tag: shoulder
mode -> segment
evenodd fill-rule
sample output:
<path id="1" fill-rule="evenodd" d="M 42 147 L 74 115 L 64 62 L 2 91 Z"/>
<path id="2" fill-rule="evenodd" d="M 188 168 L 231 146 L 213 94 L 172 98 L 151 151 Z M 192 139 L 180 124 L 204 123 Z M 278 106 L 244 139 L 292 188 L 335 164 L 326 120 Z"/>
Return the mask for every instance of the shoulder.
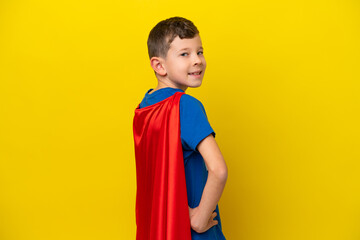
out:
<path id="1" fill-rule="evenodd" d="M 180 108 L 184 109 L 193 110 L 197 108 L 201 108 L 204 112 L 205 110 L 203 104 L 196 98 L 192 96 L 187 94 L 183 94 L 181 97 L 180 102 Z"/>
<path id="2" fill-rule="evenodd" d="M 197 151 L 196 147 L 199 143 L 202 140 L 208 136 L 212 133 L 215 137 L 215 133 L 210 124 L 206 113 L 202 103 L 199 100 L 192 96 L 187 94 L 182 94 L 180 101 L 180 120 L 181 136 L 183 147 L 183 149 L 188 150 Z"/>

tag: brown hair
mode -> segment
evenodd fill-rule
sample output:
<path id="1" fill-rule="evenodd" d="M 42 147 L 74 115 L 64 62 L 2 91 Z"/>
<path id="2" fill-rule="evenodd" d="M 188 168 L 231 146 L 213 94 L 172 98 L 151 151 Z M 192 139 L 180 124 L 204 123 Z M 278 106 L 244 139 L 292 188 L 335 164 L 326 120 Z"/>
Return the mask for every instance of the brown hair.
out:
<path id="1" fill-rule="evenodd" d="M 181 17 L 173 17 L 159 22 L 150 32 L 147 43 L 148 47 L 148 52 L 150 60 L 153 56 L 159 57 L 163 57 L 165 58 L 172 42 L 178 35 L 180 39 L 187 38 L 192 38 L 196 36 L 199 32 L 195 25 L 191 21 Z"/>

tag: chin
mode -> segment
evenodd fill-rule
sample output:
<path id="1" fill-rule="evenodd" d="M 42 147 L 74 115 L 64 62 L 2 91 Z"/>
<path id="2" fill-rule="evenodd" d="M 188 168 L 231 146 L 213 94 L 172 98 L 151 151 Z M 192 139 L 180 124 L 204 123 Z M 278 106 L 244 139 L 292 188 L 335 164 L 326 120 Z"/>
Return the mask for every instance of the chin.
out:
<path id="1" fill-rule="evenodd" d="M 199 81 L 201 82 L 195 85 L 194 84 L 194 88 L 200 87 L 202 85 L 202 81 Z"/>
<path id="2" fill-rule="evenodd" d="M 201 82 L 199 83 L 188 85 L 186 85 L 190 88 L 197 88 L 201 86 L 203 84 Z"/>

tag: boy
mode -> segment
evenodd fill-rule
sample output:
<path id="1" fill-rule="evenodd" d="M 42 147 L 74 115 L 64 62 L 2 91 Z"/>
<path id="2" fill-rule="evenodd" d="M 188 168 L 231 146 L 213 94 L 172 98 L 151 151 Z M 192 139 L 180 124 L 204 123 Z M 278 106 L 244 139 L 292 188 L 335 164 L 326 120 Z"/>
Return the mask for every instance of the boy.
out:
<path id="1" fill-rule="evenodd" d="M 157 87 L 147 91 L 142 101 L 136 109 L 133 123 L 137 177 L 136 218 L 137 228 L 137 240 L 158 240 L 162 239 L 175 240 L 225 239 L 222 230 L 219 212 L 218 203 L 224 188 L 227 178 L 227 168 L 224 159 L 214 138 L 215 134 L 209 123 L 203 106 L 200 101 L 184 93 L 188 87 L 200 87 L 206 67 L 202 45 L 198 30 L 191 21 L 180 17 L 174 17 L 159 22 L 151 31 L 147 42 L 151 66 L 155 72 L 158 83 Z"/>

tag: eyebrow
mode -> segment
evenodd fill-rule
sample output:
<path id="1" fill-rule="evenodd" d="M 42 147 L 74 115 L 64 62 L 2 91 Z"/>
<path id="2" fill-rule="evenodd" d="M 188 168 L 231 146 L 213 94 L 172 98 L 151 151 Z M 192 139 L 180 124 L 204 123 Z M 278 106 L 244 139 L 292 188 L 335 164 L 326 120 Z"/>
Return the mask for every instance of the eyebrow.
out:
<path id="1" fill-rule="evenodd" d="M 184 48 L 177 51 L 178 52 L 186 50 L 189 50 L 191 48 Z M 199 46 L 199 50 L 203 50 L 203 49 L 202 45 L 200 48 Z"/>

